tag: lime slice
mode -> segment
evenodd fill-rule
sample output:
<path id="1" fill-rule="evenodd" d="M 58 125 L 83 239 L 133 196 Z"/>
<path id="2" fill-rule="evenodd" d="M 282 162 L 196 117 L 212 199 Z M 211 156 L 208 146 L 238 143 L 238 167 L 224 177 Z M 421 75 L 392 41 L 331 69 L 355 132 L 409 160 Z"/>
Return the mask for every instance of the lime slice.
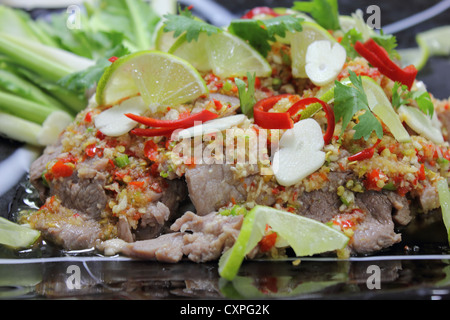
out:
<path id="1" fill-rule="evenodd" d="M 135 96 L 140 95 L 144 101 L 152 110 L 162 106 L 178 105 L 192 100 L 208 92 L 205 82 L 195 68 L 186 61 L 170 54 L 158 51 L 140 51 L 135 53 L 122 57 L 117 60 L 105 71 L 100 80 L 97 88 L 96 97 L 98 105 L 108 106 L 117 104 L 124 100 Z"/>
<path id="2" fill-rule="evenodd" d="M 449 242 L 450 244 L 450 193 L 448 184 L 446 180 L 447 179 L 442 179 L 437 182 L 437 189 L 439 197 L 439 200 L 441 207 L 443 221 L 447 231 L 448 235 Z"/>
<path id="3" fill-rule="evenodd" d="M 393 108 L 391 103 L 385 93 L 383 89 L 371 78 L 366 76 L 362 76 L 363 87 L 368 99 L 369 107 L 375 115 L 377 115 L 389 129 L 396 140 L 400 142 L 407 142 L 411 140 L 410 136 L 404 127 L 398 115 Z"/>
<path id="4" fill-rule="evenodd" d="M 410 48 L 402 49 L 397 50 L 401 58 L 401 63 L 403 67 L 410 65 L 414 65 L 417 70 L 421 70 L 427 62 L 430 55 L 430 51 L 424 40 L 418 36 L 416 39 L 419 46 L 414 48 Z"/>
<path id="5" fill-rule="evenodd" d="M 270 64 L 264 58 L 261 54 L 240 38 L 224 31 L 211 35 L 201 32 L 197 41 L 188 42 L 185 35 L 180 36 L 173 46 L 170 48 L 169 52 L 190 62 L 194 67 L 203 72 L 212 71 L 217 75 L 221 77 L 246 76 L 247 72 L 254 73 L 260 77 L 266 77 L 270 75 L 272 71 Z"/>
<path id="6" fill-rule="evenodd" d="M 450 25 L 434 28 L 424 32 L 419 33 L 416 38 L 417 42 L 423 41 L 425 46 L 428 48 L 430 55 L 440 55 L 445 56 L 450 54 Z"/>
<path id="7" fill-rule="evenodd" d="M 153 34 L 154 39 L 153 40 L 154 46 L 156 50 L 162 51 L 164 52 L 168 52 L 171 46 L 176 42 L 177 38 L 174 37 L 174 31 L 166 32 L 164 32 L 164 20 L 160 20 L 157 25 Z"/>
<path id="8" fill-rule="evenodd" d="M 228 280 L 232 280 L 236 275 L 246 255 L 255 247 L 265 234 L 266 225 L 268 225 L 285 241 L 291 246 L 297 256 L 308 256 L 321 253 L 342 249 L 347 245 L 349 238 L 341 232 L 318 221 L 287 212 L 264 206 L 255 206 L 252 210 L 248 212 L 244 219 L 239 236 L 233 246 L 223 254 L 219 261 L 219 272 L 220 276 Z"/>
<path id="9" fill-rule="evenodd" d="M 291 42 L 292 73 L 294 77 L 299 78 L 306 78 L 308 77 L 305 70 L 306 60 L 306 54 L 308 46 L 315 41 L 320 40 L 328 40 L 333 43 L 337 43 L 337 42 L 328 31 L 317 24 L 312 22 L 306 21 L 302 23 L 303 30 L 300 32 L 288 33 L 288 37 Z"/>
<path id="10" fill-rule="evenodd" d="M 25 226 L 17 224 L 8 220 L 4 218 L 0 217 L 0 244 L 6 245 L 15 248 L 23 248 L 28 247 L 35 243 L 40 236 L 40 232 Z"/>
<path id="11" fill-rule="evenodd" d="M 437 144 L 440 144 L 444 142 L 443 138 L 442 133 L 438 127 L 434 126 L 433 122 L 430 117 L 426 115 L 420 110 L 417 108 L 403 105 L 399 107 L 398 111 L 401 119 L 407 123 L 415 132 L 432 141 Z"/>
<path id="12" fill-rule="evenodd" d="M 356 22 L 353 16 L 341 15 L 339 17 L 339 22 L 341 30 L 345 33 L 356 27 Z"/>

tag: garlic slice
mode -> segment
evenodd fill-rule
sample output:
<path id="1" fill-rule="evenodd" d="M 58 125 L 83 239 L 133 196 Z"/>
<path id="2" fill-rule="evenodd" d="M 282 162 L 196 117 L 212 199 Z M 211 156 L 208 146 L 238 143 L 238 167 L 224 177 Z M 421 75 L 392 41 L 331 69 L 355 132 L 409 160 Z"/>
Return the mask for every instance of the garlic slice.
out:
<path id="1" fill-rule="evenodd" d="M 334 81 L 342 69 L 346 60 L 346 51 L 343 46 L 338 43 L 331 44 L 333 43 L 328 40 L 318 40 L 310 44 L 307 49 L 305 60 L 306 64 L 305 69 L 307 75 L 314 84 L 318 86 L 322 86 Z"/>
<path id="2" fill-rule="evenodd" d="M 148 107 L 140 96 L 135 96 L 137 97 L 130 98 L 104 111 L 98 115 L 95 119 L 95 127 L 101 131 L 104 134 L 108 136 L 116 137 L 127 133 L 137 125 L 137 122 L 125 116 L 126 113 L 131 113 L 141 115 L 148 110 Z"/>
<path id="3" fill-rule="evenodd" d="M 325 153 L 321 150 L 324 146 L 323 134 L 320 125 L 313 119 L 309 118 L 296 123 L 293 128 L 286 131 L 281 138 L 279 144 L 280 148 L 275 152 L 272 164 L 272 169 L 279 184 L 283 186 L 289 186 L 297 183 L 319 169 L 325 163 Z"/>

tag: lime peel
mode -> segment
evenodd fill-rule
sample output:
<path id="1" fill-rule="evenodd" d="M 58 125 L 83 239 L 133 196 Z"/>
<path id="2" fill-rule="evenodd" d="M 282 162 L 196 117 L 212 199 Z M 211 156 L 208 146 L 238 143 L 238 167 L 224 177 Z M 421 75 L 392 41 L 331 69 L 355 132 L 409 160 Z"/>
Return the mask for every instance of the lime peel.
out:
<path id="1" fill-rule="evenodd" d="M 442 179 L 437 182 L 437 189 L 439 197 L 439 200 L 441 207 L 443 221 L 447 231 L 448 235 L 448 240 L 450 244 L 450 192 L 448 184 L 446 180 Z"/>
<path id="2" fill-rule="evenodd" d="M 141 95 L 147 105 L 155 106 L 176 105 L 188 102 L 202 95 L 209 94 L 205 81 L 199 73 L 189 62 L 171 54 L 155 50 L 139 51 L 120 58 L 113 63 L 104 73 L 99 82 L 96 93 L 96 99 L 99 106 L 111 106 L 119 103 L 124 100 L 134 96 Z"/>
<path id="3" fill-rule="evenodd" d="M 40 231 L 32 229 L 26 226 L 17 224 L 4 218 L 0 217 L 0 244 L 6 245 L 15 248 L 23 248 L 28 247 L 35 243 L 40 236 Z"/>
<path id="4" fill-rule="evenodd" d="M 242 39 L 228 32 L 224 31 L 215 34 L 209 35 L 204 32 L 200 33 L 197 41 L 188 42 L 186 34 L 181 35 L 169 50 L 170 53 L 180 57 L 188 61 L 200 71 L 204 72 L 213 71 L 214 74 L 224 78 L 235 76 L 246 76 L 248 72 L 253 73 L 260 77 L 267 77 L 272 73 L 272 69 L 270 65 L 267 61 L 261 54 Z"/>
<path id="5" fill-rule="evenodd" d="M 294 251 L 297 256 L 306 256 L 343 249 L 347 245 L 349 238 L 340 231 L 334 228 L 315 220 L 284 211 L 265 206 L 258 205 L 248 212 L 244 218 L 240 233 L 234 245 L 223 254 L 219 261 L 219 272 L 220 276 L 230 281 L 236 276 L 245 257 L 251 250 L 253 250 L 265 234 L 266 225 L 269 225 Z"/>

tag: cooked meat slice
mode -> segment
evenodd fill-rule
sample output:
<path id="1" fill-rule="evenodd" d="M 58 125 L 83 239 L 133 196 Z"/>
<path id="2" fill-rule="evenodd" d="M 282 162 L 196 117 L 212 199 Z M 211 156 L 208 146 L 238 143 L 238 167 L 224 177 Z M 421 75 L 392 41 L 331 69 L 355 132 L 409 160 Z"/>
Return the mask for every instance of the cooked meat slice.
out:
<path id="1" fill-rule="evenodd" d="M 50 195 L 57 195 L 62 202 L 64 206 L 85 213 L 95 219 L 100 218 L 101 212 L 105 208 L 108 198 L 104 188 L 108 174 L 106 172 L 98 170 L 94 161 L 88 161 L 73 173 L 71 177 L 63 179 L 56 179 L 50 183 Z"/>
<path id="2" fill-rule="evenodd" d="M 39 194 L 41 200 L 44 201 L 48 196 L 48 189 L 43 183 L 42 174 L 46 168 L 47 163 L 55 158 L 61 154 L 62 150 L 62 146 L 59 142 L 58 144 L 48 146 L 45 148 L 43 154 L 32 163 L 30 167 L 29 177 L 31 184 L 35 187 Z"/>
<path id="3" fill-rule="evenodd" d="M 124 245 L 122 249 L 122 253 L 128 256 L 144 259 L 155 260 L 166 262 L 179 262 L 184 255 L 190 260 L 196 262 L 204 262 L 218 259 L 222 253 L 233 245 L 239 233 L 242 222 L 243 216 L 224 216 L 215 212 L 209 214 L 204 216 L 199 216 L 191 212 L 187 212 L 172 225 L 171 229 L 173 233 L 164 234 L 154 239 L 138 241 Z"/>
<path id="4" fill-rule="evenodd" d="M 233 173 L 233 166 L 227 165 L 211 164 L 213 165 L 197 165 L 196 167 L 186 170 L 186 180 L 190 198 L 196 209 L 197 215 L 204 215 L 216 211 L 220 208 L 225 206 L 232 202 L 240 203 L 247 200 L 247 192 L 246 187 L 251 185 L 257 175 L 253 175 L 240 179 L 236 179 Z M 263 195 L 258 200 L 258 204 L 271 205 L 275 204 L 275 198 L 271 195 Z"/>
<path id="5" fill-rule="evenodd" d="M 361 221 L 356 228 L 350 245 L 353 251 L 360 254 L 372 253 L 389 247 L 398 242 L 401 241 L 401 235 L 394 232 L 394 223 L 392 219 L 392 204 L 387 195 L 381 192 L 371 191 L 367 191 L 356 195 L 356 204 L 362 209 L 364 213 L 361 217 Z"/>
<path id="6" fill-rule="evenodd" d="M 178 262 L 182 259 L 183 255 L 182 249 L 183 245 L 183 233 L 170 233 L 159 236 L 158 238 L 138 241 L 124 245 L 121 249 L 122 253 L 130 257 L 149 260 L 157 260 L 163 262 L 169 262 L 173 263 Z"/>
<path id="7" fill-rule="evenodd" d="M 214 212 L 204 216 L 199 216 L 191 212 L 187 212 L 172 225 L 171 230 L 184 232 L 183 241 L 183 253 L 190 260 L 196 262 L 202 262 L 214 260 L 219 258 L 221 254 L 233 245 L 238 235 L 243 219 L 243 215 L 233 216 L 225 216 Z"/>
<path id="8" fill-rule="evenodd" d="M 104 238 L 104 234 L 99 223 L 84 214 L 63 206 L 55 196 L 47 200 L 45 206 L 36 214 L 31 216 L 29 222 L 33 228 L 43 233 L 44 238 L 60 246 L 67 250 L 78 250 L 82 249 L 93 248 L 97 240 Z"/>
<path id="9" fill-rule="evenodd" d="M 397 225 L 406 226 L 412 219 L 409 200 L 406 197 L 402 196 L 397 193 L 389 191 L 390 192 L 384 192 L 387 196 L 393 207 L 394 207 L 393 220 Z"/>

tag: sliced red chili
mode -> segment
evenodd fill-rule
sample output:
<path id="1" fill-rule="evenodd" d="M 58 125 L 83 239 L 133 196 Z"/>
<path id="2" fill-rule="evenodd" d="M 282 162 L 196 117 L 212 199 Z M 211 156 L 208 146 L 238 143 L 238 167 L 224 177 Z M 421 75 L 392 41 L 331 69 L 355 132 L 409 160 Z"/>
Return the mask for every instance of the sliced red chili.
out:
<path id="1" fill-rule="evenodd" d="M 202 122 L 214 119 L 218 117 L 218 115 L 208 110 L 205 109 L 200 112 L 190 115 L 190 116 L 175 120 L 164 120 L 141 116 L 129 113 L 125 114 L 126 116 L 135 121 L 150 127 L 161 128 L 184 128 L 189 127 L 194 125 L 196 121 L 202 121 Z"/>
<path id="2" fill-rule="evenodd" d="M 263 237 L 260 241 L 259 243 L 259 247 L 261 252 L 267 252 L 275 245 L 277 238 L 277 233 L 273 232 L 271 232 Z"/>
<path id="3" fill-rule="evenodd" d="M 290 109 L 288 110 L 288 114 L 293 117 L 301 110 L 305 109 L 309 105 L 316 103 L 320 103 L 324 111 L 327 119 L 327 129 L 324 135 L 324 143 L 328 145 L 331 141 L 334 133 L 335 125 L 335 118 L 334 113 L 330 106 L 325 102 L 317 98 L 306 98 L 300 100 L 292 105 Z M 300 118 L 301 120 L 301 115 Z"/>
<path id="4" fill-rule="evenodd" d="M 59 160 L 52 166 L 51 171 L 53 178 L 68 177 L 69 177 L 72 175 L 73 171 L 73 166 L 70 165 L 61 160 Z"/>
<path id="5" fill-rule="evenodd" d="M 369 159 L 373 157 L 376 147 L 377 147 L 381 140 L 379 138 L 376 143 L 371 147 L 363 150 L 353 155 L 348 157 L 348 160 L 351 161 L 360 161 L 365 159 Z"/>
<path id="6" fill-rule="evenodd" d="M 255 17 L 255 16 L 264 15 L 269 15 L 275 17 L 279 16 L 281 14 L 276 13 L 272 8 L 262 6 L 264 7 L 256 7 L 247 12 L 246 14 L 241 17 L 241 19 L 251 19 Z"/>
<path id="7" fill-rule="evenodd" d="M 265 129 L 291 129 L 293 126 L 293 121 L 290 116 L 288 112 L 279 113 L 275 112 L 268 112 L 277 102 L 284 98 L 292 96 L 291 94 L 282 94 L 280 95 L 274 96 L 263 99 L 257 102 L 254 106 L 254 119 L 256 124 L 261 127 Z"/>
<path id="8" fill-rule="evenodd" d="M 368 39 L 364 44 L 359 41 L 356 42 L 354 46 L 355 50 L 371 64 L 375 67 L 379 69 L 380 72 L 392 80 L 397 81 L 405 85 L 410 89 L 416 77 L 418 70 L 412 65 L 408 66 L 402 69 L 394 62 L 390 58 L 388 54 L 385 49 L 376 43 L 373 39 Z"/>
<path id="9" fill-rule="evenodd" d="M 156 128 L 146 129 L 140 128 L 136 128 L 132 130 L 131 129 L 131 133 L 138 136 L 150 137 L 159 136 L 166 136 L 170 137 L 173 132 L 174 131 L 178 129 L 176 128 Z"/>

